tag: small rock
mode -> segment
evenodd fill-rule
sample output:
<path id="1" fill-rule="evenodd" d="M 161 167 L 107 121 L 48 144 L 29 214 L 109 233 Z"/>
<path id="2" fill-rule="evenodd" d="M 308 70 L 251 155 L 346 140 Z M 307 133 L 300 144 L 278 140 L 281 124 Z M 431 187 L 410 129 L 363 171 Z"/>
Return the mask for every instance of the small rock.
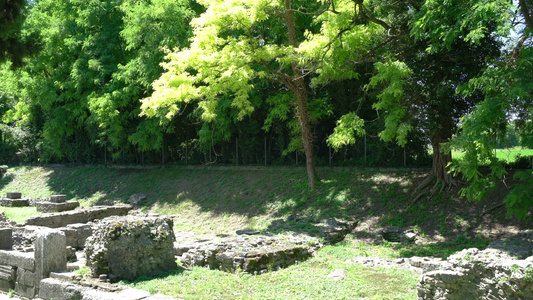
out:
<path id="1" fill-rule="evenodd" d="M 139 205 L 140 202 L 147 199 L 147 195 L 143 193 L 138 193 L 131 195 L 128 201 L 130 204 L 135 205 Z"/>
<path id="2" fill-rule="evenodd" d="M 338 281 L 344 280 L 348 272 L 347 270 L 343 269 L 336 269 L 328 275 L 328 278 Z"/>
<path id="3" fill-rule="evenodd" d="M 260 231 L 251 229 L 245 229 L 241 230 L 237 230 L 236 233 L 238 235 L 256 235 L 260 233 Z"/>

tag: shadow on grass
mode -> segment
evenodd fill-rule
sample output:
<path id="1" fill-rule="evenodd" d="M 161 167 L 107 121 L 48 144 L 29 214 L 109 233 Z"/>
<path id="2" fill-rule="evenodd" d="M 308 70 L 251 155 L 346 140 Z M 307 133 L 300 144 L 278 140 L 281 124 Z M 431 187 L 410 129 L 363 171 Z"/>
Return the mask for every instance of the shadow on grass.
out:
<path id="1" fill-rule="evenodd" d="M 6 173 L 8 174 L 4 174 L 3 177 L 0 178 L 0 189 L 2 189 L 14 180 L 14 176 L 12 174 Z"/>
<path id="2" fill-rule="evenodd" d="M 427 171 L 413 170 L 380 171 L 376 170 L 354 169 L 349 170 L 325 169 L 320 170 L 321 179 L 314 191 L 307 190 L 307 180 L 304 168 L 226 168 L 178 167 L 145 169 L 133 168 L 77 167 L 45 166 L 45 184 L 51 193 L 67 195 L 69 199 L 77 198 L 87 205 L 111 204 L 115 202 L 126 203 L 132 194 L 145 193 L 148 199 L 140 205 L 145 209 L 166 208 L 165 213 L 180 215 L 191 212 L 186 222 L 201 222 L 197 215 L 201 212 L 214 219 L 234 215 L 244 219 L 257 217 L 265 220 L 260 227 L 274 233 L 296 232 L 317 235 L 319 230 L 316 224 L 325 219 L 332 218 L 359 220 L 361 224 L 371 219 L 377 220 L 371 225 L 380 228 L 391 226 L 413 227 L 422 235 L 443 243 L 406 250 L 406 256 L 411 251 L 415 253 L 436 253 L 441 248 L 453 248 L 451 242 L 466 245 L 477 238 L 481 240 L 489 237 L 477 234 L 481 227 L 488 232 L 499 226 L 506 226 L 510 223 L 500 214 L 492 214 L 491 219 L 477 218 L 484 204 L 491 207 L 491 203 L 472 203 L 457 199 L 452 195 L 441 193 L 430 199 L 421 199 L 413 206 L 409 199 L 410 190 L 427 175 Z M 14 179 L 8 175 L 0 180 L 0 186 L 6 187 Z"/>
<path id="3" fill-rule="evenodd" d="M 118 282 L 125 285 L 132 285 L 143 284 L 147 282 L 151 281 L 155 279 L 164 279 L 169 277 L 170 276 L 176 276 L 188 271 L 188 270 L 180 266 L 179 265 L 176 269 L 168 271 L 158 273 L 154 275 L 150 276 L 143 275 L 132 281 L 129 281 L 125 280 Z"/>

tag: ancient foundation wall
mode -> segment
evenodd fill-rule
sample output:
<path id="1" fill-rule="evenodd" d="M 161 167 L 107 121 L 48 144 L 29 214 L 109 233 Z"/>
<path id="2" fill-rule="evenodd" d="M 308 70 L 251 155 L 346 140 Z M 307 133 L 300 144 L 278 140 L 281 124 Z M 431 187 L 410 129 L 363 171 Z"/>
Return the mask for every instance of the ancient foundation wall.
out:
<path id="1" fill-rule="evenodd" d="M 119 206 L 98 206 L 88 209 L 83 209 L 65 212 L 37 216 L 27 219 L 24 225 L 42 226 L 52 228 L 65 227 L 70 224 L 90 222 L 99 219 L 103 219 L 110 216 L 125 215 L 134 208 L 130 205 L 121 205 Z"/>
<path id="2" fill-rule="evenodd" d="M 66 244 L 66 237 L 60 230 L 46 229 L 39 232 L 36 239 L 34 252 L 22 252 L 10 250 L 0 250 L 0 290 L 5 292 L 14 291 L 17 295 L 31 299 L 37 296 L 39 292 L 39 284 L 42 279 L 49 277 L 50 272 L 66 270 L 67 263 Z"/>
<path id="3" fill-rule="evenodd" d="M 417 287 L 419 300 L 432 299 L 438 300 L 481 299 L 501 300 L 514 299 L 533 299 L 533 255 L 533 233 L 525 233 L 504 241 L 498 241 L 492 244 L 485 250 L 479 250 L 475 248 L 467 249 L 449 257 L 447 261 L 443 262 L 433 270 L 422 274 Z"/>

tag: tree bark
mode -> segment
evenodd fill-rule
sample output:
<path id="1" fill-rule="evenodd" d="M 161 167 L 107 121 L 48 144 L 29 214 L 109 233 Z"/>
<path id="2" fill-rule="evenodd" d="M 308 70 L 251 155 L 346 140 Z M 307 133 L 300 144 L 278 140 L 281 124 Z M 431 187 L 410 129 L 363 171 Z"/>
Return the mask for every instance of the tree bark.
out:
<path id="1" fill-rule="evenodd" d="M 436 137 L 432 138 L 433 155 L 433 159 L 432 172 L 438 180 L 442 181 L 446 185 L 452 185 L 452 177 L 448 170 L 447 166 L 452 160 L 451 153 L 446 154 L 442 152 L 442 143 L 447 142 L 447 140 L 440 139 Z"/>
<path id="2" fill-rule="evenodd" d="M 289 88 L 295 95 L 297 102 L 296 112 L 301 130 L 301 136 L 304 148 L 304 152 L 306 157 L 306 164 L 309 186 L 311 190 L 315 189 L 316 177 L 316 170 L 314 157 L 313 138 L 311 129 L 310 118 L 307 103 L 307 98 L 308 92 L 302 72 L 296 62 L 291 63 L 292 74 L 292 82 L 289 87 Z M 294 17 L 294 13 L 291 6 L 291 0 L 285 0 L 285 20 L 287 27 L 287 31 L 290 45 L 296 49 L 299 45 L 296 35 L 296 27 Z"/>

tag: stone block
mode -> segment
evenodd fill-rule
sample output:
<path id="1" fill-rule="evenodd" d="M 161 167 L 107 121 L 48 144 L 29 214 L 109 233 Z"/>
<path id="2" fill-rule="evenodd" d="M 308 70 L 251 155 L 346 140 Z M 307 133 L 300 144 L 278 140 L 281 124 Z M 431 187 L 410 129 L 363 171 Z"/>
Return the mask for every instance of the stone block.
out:
<path id="1" fill-rule="evenodd" d="M 67 282 L 64 282 L 56 279 L 48 278 L 40 281 L 39 290 L 39 297 L 45 300 L 51 300 L 49 299 L 60 300 L 73 300 L 88 299 L 82 296 L 82 292 L 87 289 L 81 286 Z"/>
<path id="2" fill-rule="evenodd" d="M 4 250 L 0 250 L 0 265 L 7 265 L 25 269 L 25 270 L 34 271 L 35 269 L 35 262 L 34 253 L 30 252 L 29 253 L 23 252 Z"/>
<path id="3" fill-rule="evenodd" d="M 55 203 L 65 203 L 67 200 L 67 196 L 62 194 L 58 195 L 51 195 L 50 198 L 50 202 Z"/>
<path id="4" fill-rule="evenodd" d="M 69 211 L 74 209 L 79 206 L 79 202 L 75 201 L 69 201 L 67 202 L 62 203 L 44 202 L 37 202 L 36 201 L 35 206 L 38 212 L 49 213 L 60 212 Z"/>
<path id="5" fill-rule="evenodd" d="M 0 198 L 0 206 L 9 207 L 24 207 L 29 206 L 29 200 L 27 199 L 14 199 Z"/>
<path id="6" fill-rule="evenodd" d="M 141 217 L 128 216 L 124 217 L 106 218 L 99 223 L 93 234 L 87 241 L 85 250 L 87 261 L 87 266 L 91 267 L 92 276 L 98 276 L 102 274 L 108 274 L 110 281 L 117 281 L 122 279 L 133 280 L 142 275 L 149 275 L 177 268 L 174 256 L 173 243 L 175 239 L 171 220 L 163 217 Z"/>
<path id="7" fill-rule="evenodd" d="M 32 286 L 28 286 L 17 282 L 15 282 L 15 288 L 14 290 L 17 295 L 27 298 L 31 299 L 35 297 L 36 295 L 36 287 Z"/>
<path id="8" fill-rule="evenodd" d="M 99 206 L 88 209 L 61 212 L 48 215 L 35 216 L 26 220 L 24 225 L 45 226 L 45 227 L 54 228 L 64 227 L 70 224 L 81 223 L 86 223 L 98 219 L 102 219 L 110 216 L 125 215 L 134 208 L 130 205 L 121 205 L 119 206 Z"/>
<path id="9" fill-rule="evenodd" d="M 23 195 L 19 192 L 7 192 L 6 195 L 7 198 L 10 199 L 20 199 L 22 196 Z"/>
<path id="10" fill-rule="evenodd" d="M 90 225 L 86 224 L 76 223 L 78 224 L 73 224 L 67 225 L 67 228 L 75 229 L 76 233 L 76 242 L 74 248 L 81 249 L 85 248 L 85 243 L 87 239 L 87 238 L 91 236 L 93 232 L 93 228 Z"/>
<path id="11" fill-rule="evenodd" d="M 9 292 L 10 290 L 14 290 L 14 281 L 8 281 L 1 278 L 0 279 L 0 291 Z"/>
<path id="12" fill-rule="evenodd" d="M 14 267 L 10 266 L 0 265 L 0 290 L 7 292 L 14 289 L 14 283 L 16 276 L 16 270 Z"/>
<path id="13" fill-rule="evenodd" d="M 31 272 L 21 268 L 17 268 L 16 281 L 18 283 L 20 283 L 27 286 L 35 286 L 35 273 L 33 272 Z"/>
<path id="14" fill-rule="evenodd" d="M 11 250 L 13 245 L 13 241 L 12 230 L 11 228 L 0 228 L 0 249 L 5 250 Z"/>
<path id="15" fill-rule="evenodd" d="M 37 281 L 49 277 L 50 272 L 55 271 L 63 271 L 67 269 L 66 237 L 61 231 L 52 229 L 47 229 L 38 233 L 35 243 L 36 278 Z"/>

